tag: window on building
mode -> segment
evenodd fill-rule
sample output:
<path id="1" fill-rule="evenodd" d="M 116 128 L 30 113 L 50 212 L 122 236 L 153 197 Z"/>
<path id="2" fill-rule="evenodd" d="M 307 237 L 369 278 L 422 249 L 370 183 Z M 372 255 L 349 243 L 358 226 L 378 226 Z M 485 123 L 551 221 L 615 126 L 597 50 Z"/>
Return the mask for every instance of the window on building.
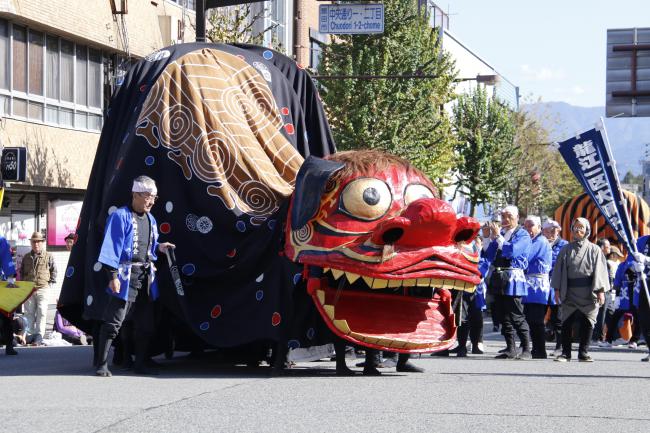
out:
<path id="1" fill-rule="evenodd" d="M 0 89 L 9 89 L 9 60 L 8 62 L 9 54 L 9 36 L 8 31 L 9 27 L 7 22 L 3 20 L 0 20 Z"/>
<path id="2" fill-rule="evenodd" d="M 293 1 L 289 0 L 270 0 L 263 2 L 251 4 L 251 15 L 258 18 L 253 25 L 253 32 L 258 34 L 264 32 L 264 39 L 263 44 L 268 47 L 272 47 L 285 54 L 291 56 L 293 52 L 292 30 L 293 14 Z"/>
<path id="3" fill-rule="evenodd" d="M 316 71 L 319 65 L 321 56 L 323 50 L 323 46 L 327 45 L 327 35 L 319 32 L 319 31 L 313 28 L 309 28 L 310 44 L 310 61 L 309 66 L 312 71 Z"/>
<path id="4" fill-rule="evenodd" d="M 22 26 L 0 18 L 0 114 L 32 121 L 85 130 L 99 131 L 103 122 L 104 74 L 104 57 L 101 51 L 96 49 Z"/>
<path id="5" fill-rule="evenodd" d="M 12 70 L 13 80 L 13 90 L 21 92 L 27 92 L 27 86 L 27 31 L 25 27 L 13 26 L 13 66 Z"/>
<path id="6" fill-rule="evenodd" d="M 43 33 L 30 30 L 29 33 L 29 68 L 28 72 L 29 76 L 29 93 L 36 95 L 43 95 L 43 84 L 44 68 L 43 59 L 44 35 Z"/>
<path id="7" fill-rule="evenodd" d="M 53 99 L 59 99 L 59 93 L 60 74 L 59 63 L 60 59 L 59 38 L 52 36 L 48 36 L 47 39 L 46 66 L 48 79 L 46 85 L 46 97 Z"/>
<path id="8" fill-rule="evenodd" d="M 74 45 L 72 42 L 65 40 L 61 40 L 61 48 L 60 52 L 61 58 L 61 79 L 60 83 L 61 89 L 61 101 L 73 102 L 74 86 Z"/>
<path id="9" fill-rule="evenodd" d="M 188 9 L 195 11 L 196 7 L 196 3 L 195 0 L 168 0 L 179 5 L 183 6 L 183 5 Z"/>

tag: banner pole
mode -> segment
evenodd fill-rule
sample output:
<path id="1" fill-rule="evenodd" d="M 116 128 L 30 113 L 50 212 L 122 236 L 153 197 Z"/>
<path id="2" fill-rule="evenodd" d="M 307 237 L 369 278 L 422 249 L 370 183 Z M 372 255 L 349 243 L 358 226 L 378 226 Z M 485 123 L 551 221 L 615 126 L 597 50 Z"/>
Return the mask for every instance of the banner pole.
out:
<path id="1" fill-rule="evenodd" d="M 631 235 L 634 236 L 631 223 L 631 215 L 628 211 L 627 206 L 627 200 L 621 187 L 615 159 L 614 160 L 604 123 L 604 119 L 600 116 L 600 121 L 596 128 L 602 131 L 606 151 L 612 165 L 612 169 L 617 187 L 621 193 L 623 210 L 627 216 L 627 221 L 628 229 Z M 650 305 L 650 299 L 647 282 L 644 273 L 639 271 L 638 276 L 648 302 Z M 631 239 L 630 242 L 633 253 L 637 253 L 636 239 Z"/>

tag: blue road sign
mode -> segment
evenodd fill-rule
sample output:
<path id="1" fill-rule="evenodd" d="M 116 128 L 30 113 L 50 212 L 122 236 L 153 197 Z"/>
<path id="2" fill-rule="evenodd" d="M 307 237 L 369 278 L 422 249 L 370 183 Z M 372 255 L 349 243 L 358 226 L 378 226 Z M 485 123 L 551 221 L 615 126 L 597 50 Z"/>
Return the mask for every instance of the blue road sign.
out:
<path id="1" fill-rule="evenodd" d="M 333 34 L 362 34 L 383 33 L 384 29 L 384 4 L 350 4 L 348 5 L 320 5 L 319 12 L 319 32 Z"/>

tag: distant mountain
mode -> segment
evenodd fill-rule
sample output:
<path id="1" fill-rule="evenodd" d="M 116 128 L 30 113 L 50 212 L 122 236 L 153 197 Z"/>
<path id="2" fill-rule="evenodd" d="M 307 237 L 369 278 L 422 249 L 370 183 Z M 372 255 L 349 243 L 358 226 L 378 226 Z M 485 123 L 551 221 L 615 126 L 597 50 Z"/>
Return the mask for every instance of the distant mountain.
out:
<path id="1" fill-rule="evenodd" d="M 640 160 L 644 158 L 645 149 L 650 153 L 650 118 L 610 118 L 605 120 L 606 129 L 620 176 L 623 177 L 627 171 L 631 171 L 635 174 L 640 174 L 641 170 Z M 583 107 L 575 106 L 562 102 L 545 102 L 521 106 L 523 110 L 535 114 L 551 132 L 553 141 L 563 141 L 578 133 L 593 128 L 600 118 L 605 115 L 605 107 Z"/>

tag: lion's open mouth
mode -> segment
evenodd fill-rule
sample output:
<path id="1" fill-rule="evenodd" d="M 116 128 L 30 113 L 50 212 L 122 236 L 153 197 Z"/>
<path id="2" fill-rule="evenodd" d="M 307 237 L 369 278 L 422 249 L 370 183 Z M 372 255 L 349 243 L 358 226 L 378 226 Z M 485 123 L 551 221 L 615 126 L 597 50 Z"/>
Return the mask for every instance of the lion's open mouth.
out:
<path id="1" fill-rule="evenodd" d="M 451 278 L 394 278 L 382 278 L 365 276 L 336 269 L 327 268 L 322 270 L 319 287 L 311 293 L 317 307 L 330 328 L 338 335 L 352 342 L 379 349 L 388 349 L 399 352 L 427 352 L 444 350 L 453 344 L 456 328 L 449 289 L 471 291 L 476 287 L 468 282 Z M 321 273 L 319 268 L 310 267 L 310 279 Z"/>

